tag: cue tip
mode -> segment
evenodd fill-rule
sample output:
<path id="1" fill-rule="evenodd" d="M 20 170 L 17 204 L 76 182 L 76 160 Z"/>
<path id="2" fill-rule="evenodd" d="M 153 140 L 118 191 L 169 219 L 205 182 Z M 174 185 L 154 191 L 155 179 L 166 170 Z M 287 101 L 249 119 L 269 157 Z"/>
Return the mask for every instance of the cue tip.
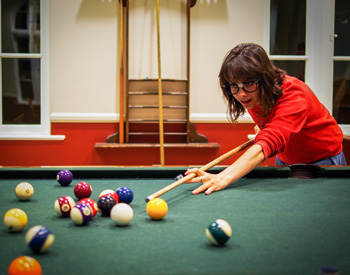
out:
<path id="1" fill-rule="evenodd" d="M 154 198 L 151 196 L 148 197 L 144 200 L 147 202 L 148 202 L 152 199 Z"/>

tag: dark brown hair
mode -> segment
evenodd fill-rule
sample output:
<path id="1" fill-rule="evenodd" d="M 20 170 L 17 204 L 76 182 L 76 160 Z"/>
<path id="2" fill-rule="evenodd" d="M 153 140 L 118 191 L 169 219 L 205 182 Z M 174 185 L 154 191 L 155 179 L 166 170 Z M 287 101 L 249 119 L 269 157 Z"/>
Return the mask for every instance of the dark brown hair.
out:
<path id="1" fill-rule="evenodd" d="M 283 92 L 281 88 L 286 73 L 285 71 L 274 66 L 271 62 L 265 50 L 259 45 L 251 43 L 244 43 L 238 45 L 227 53 L 224 59 L 219 75 L 220 86 L 225 97 L 228 102 L 228 114 L 231 121 L 236 122 L 238 118 L 244 114 L 246 110 L 234 97 L 231 93 L 226 92 L 224 85 L 230 83 L 238 83 L 260 79 L 258 83 L 260 91 L 260 105 L 262 112 L 262 117 L 266 117 L 277 100 L 282 94 Z"/>

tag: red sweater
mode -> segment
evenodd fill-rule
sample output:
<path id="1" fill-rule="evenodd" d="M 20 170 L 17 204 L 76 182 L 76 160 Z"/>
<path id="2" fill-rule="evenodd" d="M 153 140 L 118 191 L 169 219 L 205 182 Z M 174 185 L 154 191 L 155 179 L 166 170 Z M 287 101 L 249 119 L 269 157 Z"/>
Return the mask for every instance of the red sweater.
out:
<path id="1" fill-rule="evenodd" d="M 335 120 L 324 106 L 318 99 L 309 87 L 303 82 L 291 76 L 286 76 L 282 86 L 283 93 L 265 119 L 258 115 L 261 111 L 258 105 L 248 111 L 255 122 L 261 130 L 256 136 L 255 143 L 261 145 L 266 159 L 267 158 L 278 154 L 279 159 L 287 164 L 304 163 L 310 163 L 327 157 L 331 157 L 336 155 L 342 151 L 343 133 Z"/>

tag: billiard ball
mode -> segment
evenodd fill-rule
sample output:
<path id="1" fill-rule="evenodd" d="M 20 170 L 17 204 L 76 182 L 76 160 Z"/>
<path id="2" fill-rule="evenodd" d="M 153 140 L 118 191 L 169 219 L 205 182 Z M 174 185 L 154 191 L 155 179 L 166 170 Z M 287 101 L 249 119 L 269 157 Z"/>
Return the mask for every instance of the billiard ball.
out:
<path id="1" fill-rule="evenodd" d="M 110 216 L 111 208 L 112 210 L 113 206 L 117 204 L 116 200 L 111 196 L 107 195 L 108 196 L 104 196 L 100 197 L 97 204 L 103 216 Z"/>
<path id="2" fill-rule="evenodd" d="M 43 226 L 39 225 L 32 227 L 27 233 L 25 237 L 26 244 L 35 252 L 38 253 L 43 253 L 47 251 L 52 245 L 54 242 L 55 238 L 54 236 L 49 229 Z"/>
<path id="3" fill-rule="evenodd" d="M 117 194 L 114 190 L 110 189 L 105 189 L 107 190 L 103 190 L 99 195 L 99 199 L 104 196 L 112 196 L 113 198 L 116 202 L 117 203 L 119 202 L 119 198 Z"/>
<path id="4" fill-rule="evenodd" d="M 230 238 L 232 234 L 232 229 L 228 222 L 222 219 L 217 219 L 217 220 L 209 225 L 206 230 L 206 235 L 209 241 L 213 244 L 217 246 L 221 246 L 225 244 Z"/>
<path id="5" fill-rule="evenodd" d="M 28 200 L 32 197 L 34 193 L 34 189 L 32 185 L 30 183 L 26 182 L 22 182 L 18 184 L 15 189 L 15 194 L 18 199 L 22 201 L 24 201 Z"/>
<path id="6" fill-rule="evenodd" d="M 113 207 L 110 214 L 111 218 L 117 226 L 125 226 L 129 224 L 133 217 L 133 211 L 132 207 L 128 204 L 124 203 L 119 203 L 114 206 Z"/>
<path id="7" fill-rule="evenodd" d="M 55 201 L 54 208 L 58 215 L 62 216 L 63 217 L 69 217 L 70 215 L 71 210 L 75 205 L 75 201 L 69 196 L 62 196 Z"/>
<path id="8" fill-rule="evenodd" d="M 79 182 L 79 183 L 75 185 L 74 189 L 74 193 L 77 198 L 79 199 L 88 198 L 90 197 L 92 193 L 92 189 L 90 185 L 86 182 Z"/>
<path id="9" fill-rule="evenodd" d="M 160 198 L 154 198 L 148 202 L 146 206 L 146 210 L 150 218 L 154 220 L 161 220 L 167 214 L 168 210 L 168 206 L 165 200 L 164 200 Z"/>
<path id="10" fill-rule="evenodd" d="M 60 171 L 59 171 L 56 177 L 56 178 L 58 182 L 61 186 L 67 186 L 72 182 L 73 178 L 73 174 L 68 170 L 62 170 Z"/>
<path id="11" fill-rule="evenodd" d="M 12 261 L 9 267 L 8 272 L 9 275 L 41 275 L 42 273 L 42 269 L 40 263 L 35 259 L 31 257 L 27 256 L 20 256 Z"/>
<path id="12" fill-rule="evenodd" d="M 118 196 L 119 200 L 119 202 L 121 202 L 129 204 L 132 202 L 133 198 L 133 194 L 132 190 L 131 190 L 127 187 L 119 187 L 116 192 Z"/>
<path id="13" fill-rule="evenodd" d="M 99 209 L 98 208 L 97 204 L 93 199 L 89 198 L 86 198 L 82 199 L 78 202 L 79 204 L 84 203 L 91 207 L 92 213 L 92 217 L 96 217 L 95 216 L 97 213 Z"/>
<path id="14" fill-rule="evenodd" d="M 338 269 L 337 267 L 329 266 L 326 266 L 322 267 L 319 274 L 322 275 L 338 275 L 339 273 L 338 274 Z"/>
<path id="15" fill-rule="evenodd" d="M 71 210 L 71 214 L 70 215 L 72 220 L 78 225 L 85 225 L 89 223 L 92 219 L 92 212 L 91 207 L 84 203 L 79 204 L 79 203 Z"/>
<path id="16" fill-rule="evenodd" d="M 4 223 L 7 228 L 12 232 L 18 232 L 22 230 L 27 225 L 28 219 L 27 215 L 26 214 L 23 210 L 16 208 L 14 208 L 7 211 L 4 216 Z"/>

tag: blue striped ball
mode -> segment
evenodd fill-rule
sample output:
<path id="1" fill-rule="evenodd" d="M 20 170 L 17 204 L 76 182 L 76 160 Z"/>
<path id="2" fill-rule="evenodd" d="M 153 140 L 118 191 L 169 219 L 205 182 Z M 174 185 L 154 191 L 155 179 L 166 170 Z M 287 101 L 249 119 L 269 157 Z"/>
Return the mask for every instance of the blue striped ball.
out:
<path id="1" fill-rule="evenodd" d="M 47 251 L 52 245 L 54 242 L 55 237 L 54 236 L 49 229 L 43 226 L 39 225 L 32 227 L 27 233 L 25 239 L 27 244 L 34 252 L 39 253 L 43 253 Z"/>

